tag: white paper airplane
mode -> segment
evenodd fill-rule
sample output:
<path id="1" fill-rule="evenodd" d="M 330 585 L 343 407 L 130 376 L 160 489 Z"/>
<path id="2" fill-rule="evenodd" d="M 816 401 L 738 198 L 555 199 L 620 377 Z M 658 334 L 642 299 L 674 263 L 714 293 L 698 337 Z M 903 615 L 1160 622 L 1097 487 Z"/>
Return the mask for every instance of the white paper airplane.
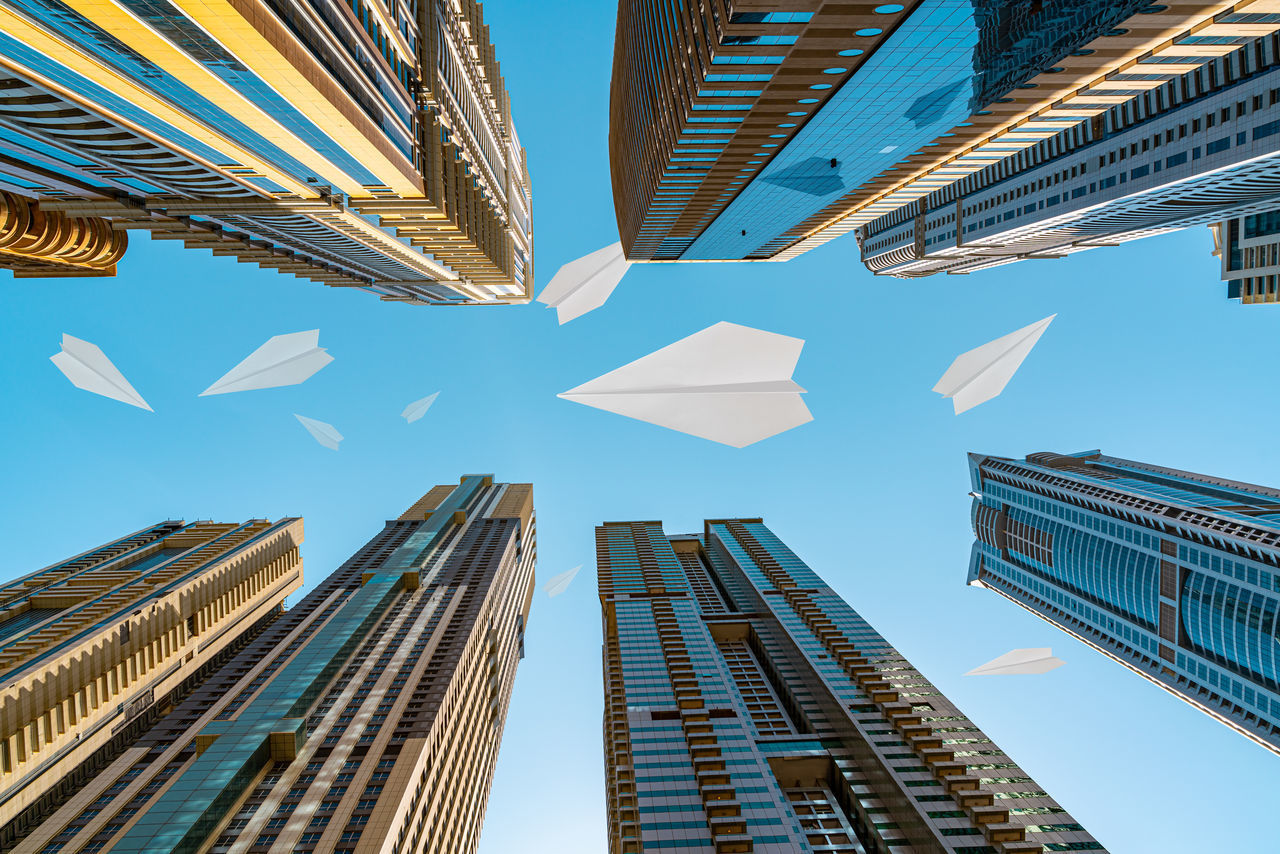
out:
<path id="1" fill-rule="evenodd" d="M 439 391 L 426 397 L 409 404 L 401 413 L 408 423 L 412 423 L 417 420 L 423 417 L 439 395 Z"/>
<path id="2" fill-rule="evenodd" d="M 790 379 L 805 341 L 727 322 L 721 322 L 564 393 L 558 397 L 740 448 L 813 420 L 800 395 L 805 390 Z"/>
<path id="3" fill-rule="evenodd" d="M 319 329 L 275 336 L 271 338 L 199 395 L 203 396 L 294 385 L 305 381 L 334 359 L 318 346 Z"/>
<path id="4" fill-rule="evenodd" d="M 556 309 L 559 324 L 563 324 L 599 307 L 605 303 L 632 263 L 625 258 L 620 241 L 562 266 L 536 299 Z"/>
<path id="5" fill-rule="evenodd" d="M 339 450 L 339 443 L 345 438 L 331 424 L 295 414 L 297 419 L 319 444 L 335 451 Z"/>
<path id="6" fill-rule="evenodd" d="M 552 577 L 543 588 L 549 598 L 553 598 L 565 592 L 571 583 L 582 568 L 580 565 L 570 570 Z"/>
<path id="7" fill-rule="evenodd" d="M 61 342 L 61 351 L 50 358 L 57 368 L 78 388 L 150 411 L 153 410 L 98 346 L 64 333 Z"/>
<path id="8" fill-rule="evenodd" d="M 959 414 L 999 395 L 1057 314 L 1055 314 L 959 355 L 932 390 L 953 400 L 955 414 Z"/>
<path id="9" fill-rule="evenodd" d="M 1051 648 L 1029 648 L 1013 650 L 968 672 L 965 676 L 980 675 L 1027 675 L 1042 674 L 1062 666 L 1065 662 L 1053 656 Z"/>

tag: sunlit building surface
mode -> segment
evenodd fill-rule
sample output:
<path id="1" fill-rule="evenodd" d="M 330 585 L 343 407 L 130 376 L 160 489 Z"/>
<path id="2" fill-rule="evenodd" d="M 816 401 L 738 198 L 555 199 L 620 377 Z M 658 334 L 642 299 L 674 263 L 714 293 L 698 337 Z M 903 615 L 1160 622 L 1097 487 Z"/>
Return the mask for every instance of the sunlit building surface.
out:
<path id="1" fill-rule="evenodd" d="M 1280 203 L 1280 34 L 1255 38 L 1250 34 L 1278 27 L 1276 15 L 1231 15 L 1209 30 L 1180 39 L 1111 80 L 1119 87 L 1125 79 L 1144 89 L 1096 115 L 1089 123 L 1073 126 L 864 226 L 859 232 L 863 261 L 874 271 L 906 278 L 942 272 L 966 273 L 1027 258 L 1052 258 L 1199 225 L 1243 218 L 1254 226 Z M 1266 282 L 1240 282 L 1252 299 L 1254 287 L 1266 294 Z M 1196 67 L 1210 51 L 1226 52 Z M 1271 275 L 1262 270 L 1256 275 L 1230 277 L 1235 280 Z M 1268 19 L 1254 25 L 1236 19 Z M 1118 90 L 1094 87 L 1101 94 Z"/>
<path id="2" fill-rule="evenodd" d="M 1280 302 L 1280 210 L 1269 211 L 1243 216 L 1236 216 L 1211 225 L 1214 239 L 1214 254 L 1220 258 L 1222 280 L 1227 283 L 1227 295 L 1229 299 L 1238 299 L 1244 304 L 1272 304 Z"/>
<path id="3" fill-rule="evenodd" d="M 18 852 L 312 852 L 419 852 L 468 854 L 476 848 L 531 600 L 536 549 L 531 485 L 494 483 L 488 476 L 465 476 L 457 486 L 436 486 L 294 606 L 23 840 Z"/>
<path id="4" fill-rule="evenodd" d="M 1035 453 L 1022 460 L 971 454 L 974 542 L 968 583 L 998 592 L 1274 752 L 1280 750 L 1280 490 L 1106 456 L 1095 450 L 1075 454 Z"/>
<path id="5" fill-rule="evenodd" d="M 128 748 L 151 726 L 280 615 L 285 597 L 302 586 L 302 567 L 298 548 L 303 536 L 301 519 L 285 519 L 275 523 L 255 519 L 242 524 L 162 522 L 0 586 L 0 667 L 4 688 L 0 692 L 0 846 L 6 850 Z"/>
<path id="6" fill-rule="evenodd" d="M 604 627 L 604 731 L 610 854 L 656 851 L 857 854 L 892 851 L 1006 854 L 1052 851 L 1104 851 L 1101 845 L 757 519 L 708 520 L 701 535 L 668 536 L 656 521 L 606 523 L 596 529 L 598 575 Z"/>
<path id="7" fill-rule="evenodd" d="M 512 124 L 509 100 L 478 4 L 471 0 L 320 0 L 309 5 L 272 0 L 106 0 L 3 0 L 0 4 L 0 265 L 20 277 L 112 275 L 126 248 L 127 231 L 138 230 L 334 286 L 363 288 L 387 299 L 419 304 L 481 304 L 528 301 L 532 284 L 531 199 L 525 157 Z"/>
<path id="8" fill-rule="evenodd" d="M 611 97 L 610 153 L 619 230 L 628 256 L 634 260 L 783 260 L 899 211 L 924 204 L 937 193 L 998 163 L 1016 172 L 1069 136 L 1100 132 L 1100 115 L 1146 101 L 1148 92 L 1279 28 L 1274 1 L 1157 3 L 1146 0 L 925 0 L 896 4 L 825 2 L 759 2 L 620 0 Z"/>

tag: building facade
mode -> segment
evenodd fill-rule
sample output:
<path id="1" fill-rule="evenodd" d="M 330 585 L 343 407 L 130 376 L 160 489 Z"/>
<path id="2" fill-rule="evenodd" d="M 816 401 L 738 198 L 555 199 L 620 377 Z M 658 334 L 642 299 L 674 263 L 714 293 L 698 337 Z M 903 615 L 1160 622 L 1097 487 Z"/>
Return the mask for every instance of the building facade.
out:
<path id="1" fill-rule="evenodd" d="M 303 585 L 298 546 L 304 537 L 300 518 L 277 521 L 251 520 L 242 524 L 162 522 L 0 586 L 0 667 L 6 687 L 0 693 L 0 847 L 7 849 L 140 737 L 143 732 L 280 615 L 285 598 Z"/>
<path id="2" fill-rule="evenodd" d="M 708 520 L 701 535 L 666 536 L 659 521 L 606 523 L 596 529 L 598 573 L 604 625 L 605 743 L 610 854 L 656 851 L 859 854 L 897 850 L 959 854 L 1028 854 L 1046 851 L 1104 851 L 1102 846 L 757 519 Z"/>
<path id="3" fill-rule="evenodd" d="M 277 0 L 63 2 L 59 0 L 4 0 L 0 5 L 0 265 L 20 277 L 112 275 L 133 229 L 334 286 L 363 288 L 389 300 L 421 304 L 484 304 L 529 301 L 532 285 L 531 199 L 525 155 L 512 126 L 511 106 L 478 4 L 472 0 L 324 0 L 311 4 Z"/>
<path id="4" fill-rule="evenodd" d="M 1243 305 L 1280 303 L 1280 210 L 1273 210 L 1229 218 L 1210 226 L 1214 240 L 1214 255 L 1220 259 L 1222 281 L 1227 283 L 1227 298 L 1240 300 Z"/>
<path id="5" fill-rule="evenodd" d="M 1141 0 L 1048 0 L 1032 4 L 993 0 L 919 0 L 898 4 L 853 4 L 823 0 L 762 2 L 620 0 L 611 97 L 610 152 L 616 210 L 624 249 L 631 260 L 785 260 L 905 207 L 990 166 L 1080 127 L 1092 127 L 1097 116 L 1277 28 L 1272 0 L 1162 4 Z"/>
<path id="6" fill-rule="evenodd" d="M 436 486 L 320 584 L 19 843 L 18 852 L 267 852 L 473 852 L 477 843 L 533 591 L 536 538 L 531 485 L 494 483 L 488 476 L 465 476 L 457 486 Z"/>
<path id="7" fill-rule="evenodd" d="M 1078 454 L 1035 453 L 1022 460 L 970 454 L 975 540 L 968 577 L 969 584 L 993 590 L 1088 644 L 1270 750 L 1280 751 L 1280 490 L 1161 467 L 1086 451 Z"/>
<path id="8" fill-rule="evenodd" d="M 1276 27 L 1271 15 L 1232 14 L 1177 40 L 1075 98 L 1110 97 L 1093 105 L 1101 109 L 1088 123 L 1075 125 L 866 224 L 857 233 L 864 263 L 878 273 L 910 278 L 939 272 L 966 273 L 1027 258 L 1052 258 L 1222 220 L 1265 215 L 1280 203 L 1280 34 L 1256 35 Z"/>

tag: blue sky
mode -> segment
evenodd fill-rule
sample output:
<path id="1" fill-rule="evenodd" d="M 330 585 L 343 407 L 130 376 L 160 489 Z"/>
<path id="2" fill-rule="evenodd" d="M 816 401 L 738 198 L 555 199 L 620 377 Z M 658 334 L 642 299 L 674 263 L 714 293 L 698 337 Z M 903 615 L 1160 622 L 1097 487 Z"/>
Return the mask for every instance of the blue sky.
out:
<path id="1" fill-rule="evenodd" d="M 311 584 L 328 573 L 429 487 L 472 471 L 535 484 L 541 580 L 581 563 L 587 567 L 563 597 L 536 600 L 490 804 L 481 853 L 596 854 L 605 848 L 598 599 L 593 586 L 593 525 L 603 520 L 663 518 L 669 533 L 700 530 L 705 516 L 758 515 L 1114 852 L 1201 852 L 1205 843 L 1169 807 L 1188 804 L 1212 823 L 1216 850 L 1271 850 L 1276 757 L 999 597 L 964 585 L 970 544 L 966 450 L 1006 454 L 1087 449 L 1269 485 L 1280 485 L 1280 453 L 1265 431 L 1280 407 L 1257 367 L 1260 346 L 1275 346 L 1280 313 L 1226 301 L 1207 231 L 1202 229 L 1054 261 L 1031 261 L 971 276 L 905 281 L 874 278 L 861 267 L 852 238 L 837 241 L 786 264 L 637 265 L 605 307 L 561 328 L 545 307 L 436 309 L 386 304 L 360 291 L 330 289 L 135 234 L 118 278 L 0 283 L 0 463 L 3 578 L 14 577 L 160 519 L 306 518 L 305 571 Z M 543 285 L 560 265 L 616 239 L 607 165 L 607 100 L 614 21 L 611 3 L 485 4 L 534 182 L 537 280 Z M 740 451 L 559 400 L 556 394 L 722 319 L 807 339 L 796 374 L 816 421 Z M 959 417 L 930 389 L 956 354 L 1055 312 L 1059 315 L 1003 396 Z M 270 335 L 314 328 L 336 361 L 302 386 L 205 398 L 196 395 Z M 74 389 L 49 362 L 64 331 L 100 345 L 157 411 L 153 414 Z M 1012 647 L 1052 646 L 1068 665 L 1041 677 L 968 679 L 960 674 Z M 315 444 L 293 417 L 294 412 L 333 423 L 347 438 L 337 454 Z M 437 390 L 441 397 L 423 420 L 408 426 L 398 415 L 406 404 Z"/>

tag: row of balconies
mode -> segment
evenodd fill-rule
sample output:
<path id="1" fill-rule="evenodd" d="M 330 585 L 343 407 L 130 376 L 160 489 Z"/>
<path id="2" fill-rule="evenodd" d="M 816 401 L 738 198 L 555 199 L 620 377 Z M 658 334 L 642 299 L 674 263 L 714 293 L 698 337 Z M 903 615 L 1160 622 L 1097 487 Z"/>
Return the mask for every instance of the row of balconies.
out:
<path id="1" fill-rule="evenodd" d="M 747 830 L 730 776 L 728 772 L 685 645 L 670 603 L 663 600 L 654 600 L 654 618 L 671 682 L 681 716 L 682 726 L 716 854 L 736 854 L 753 851 L 753 841 Z"/>

